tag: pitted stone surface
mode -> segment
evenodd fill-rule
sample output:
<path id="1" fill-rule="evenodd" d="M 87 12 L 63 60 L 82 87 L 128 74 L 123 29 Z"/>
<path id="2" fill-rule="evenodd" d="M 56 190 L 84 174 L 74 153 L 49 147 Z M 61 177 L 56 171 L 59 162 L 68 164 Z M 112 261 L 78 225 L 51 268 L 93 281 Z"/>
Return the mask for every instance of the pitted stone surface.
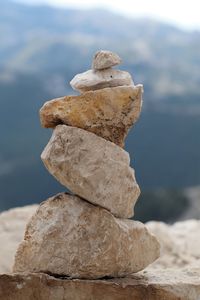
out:
<path id="1" fill-rule="evenodd" d="M 143 88 L 141 84 L 134 87 L 132 86 L 123 87 L 107 88 L 100 90 L 87 92 L 78 96 L 68 96 L 56 99 L 46 102 L 40 110 L 40 118 L 42 127 L 53 128 L 57 125 L 62 124 L 81 128 L 94 133 L 122 147 L 123 147 L 125 139 L 130 128 L 138 119 L 141 111 L 142 103 L 142 94 Z"/>
<path id="2" fill-rule="evenodd" d="M 96 52 L 93 59 L 92 68 L 95 70 L 100 70 L 113 67 L 113 66 L 118 65 L 121 63 L 121 59 L 116 53 L 109 51 L 105 50 L 101 50 L 97 52 Z"/>
<path id="3" fill-rule="evenodd" d="M 42 203 L 28 224 L 25 232 L 25 236 L 16 253 L 14 268 L 14 272 L 43 272 L 51 274 L 63 275 L 67 275 L 73 278 L 100 278 L 106 276 L 117 277 L 125 276 L 143 269 L 159 257 L 159 244 L 155 237 L 149 233 L 145 226 L 141 223 L 136 221 L 115 218 L 111 213 L 101 207 L 95 206 L 83 200 L 76 196 L 62 193 L 57 195 Z"/>
<path id="4" fill-rule="evenodd" d="M 178 270 L 185 268 L 192 273 L 193 268 L 196 267 L 200 268 L 200 251 L 199 240 L 200 220 L 192 220 L 177 222 L 171 225 L 160 222 L 152 221 L 145 224 L 148 230 L 154 233 L 161 245 L 161 257 L 147 268 L 152 270 L 156 269 L 161 270 L 169 269 L 178 272 Z M 14 255 L 19 244 L 23 238 L 26 225 L 30 218 L 35 212 L 38 206 L 37 204 L 28 206 L 16 208 L 0 213 L 0 257 L 2 258 L 0 261 L 0 273 L 4 273 L 11 272 L 14 260 Z"/>
<path id="5" fill-rule="evenodd" d="M 110 142 L 94 134 L 81 129 L 64 125 L 58 125 L 54 130 L 52 137 L 42 153 L 41 157 L 46 167 L 53 176 L 62 184 L 67 187 L 70 191 L 94 204 L 98 205 L 107 209 L 113 213 L 116 217 L 128 218 L 134 215 L 133 210 L 135 203 L 139 197 L 140 191 L 139 187 L 135 179 L 134 170 L 129 167 L 129 154 L 121 148 Z"/>

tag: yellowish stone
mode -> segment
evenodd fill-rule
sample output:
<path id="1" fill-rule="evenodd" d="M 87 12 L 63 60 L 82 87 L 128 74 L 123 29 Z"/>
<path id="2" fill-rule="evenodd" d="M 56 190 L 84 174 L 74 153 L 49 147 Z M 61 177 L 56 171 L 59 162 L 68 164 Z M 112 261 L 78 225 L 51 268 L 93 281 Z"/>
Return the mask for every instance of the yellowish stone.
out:
<path id="1" fill-rule="evenodd" d="M 40 118 L 42 126 L 48 128 L 53 128 L 59 124 L 64 124 L 69 126 L 78 127 L 96 134 L 122 147 L 124 146 L 124 141 L 129 129 L 137 120 L 141 112 L 142 100 L 142 96 L 143 88 L 141 84 L 136 86 L 127 86 L 101 89 L 96 91 L 90 91 L 77 96 L 66 96 L 49 101 L 44 104 L 40 111 Z"/>

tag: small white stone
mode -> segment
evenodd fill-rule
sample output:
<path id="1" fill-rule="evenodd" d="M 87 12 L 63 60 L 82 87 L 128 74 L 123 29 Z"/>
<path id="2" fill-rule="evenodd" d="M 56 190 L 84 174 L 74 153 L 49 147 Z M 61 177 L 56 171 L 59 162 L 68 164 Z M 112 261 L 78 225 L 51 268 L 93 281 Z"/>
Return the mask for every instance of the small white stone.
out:
<path id="1" fill-rule="evenodd" d="M 89 70 L 83 73 L 78 74 L 71 80 L 70 84 L 74 90 L 76 90 L 80 92 L 84 92 L 92 90 L 96 90 L 109 87 L 126 86 L 134 85 L 131 75 L 128 72 L 124 71 L 117 70 L 111 69 L 106 69 L 99 71 Z"/>
<path id="2" fill-rule="evenodd" d="M 122 147 L 124 146 L 125 139 L 131 126 L 137 121 L 140 115 L 142 104 L 142 98 L 143 88 L 141 84 L 136 86 L 128 86 L 109 88 L 93 91 L 89 91 L 83 94 L 76 96 L 68 96 L 51 100 L 51 101 L 46 102 L 40 110 L 40 118 L 42 126 L 49 128 L 54 128 L 61 123 L 69 126 L 78 127 L 91 132 Z"/>
<path id="3" fill-rule="evenodd" d="M 112 66 L 119 65 L 121 62 L 121 58 L 115 53 L 110 51 L 104 50 L 103 50 L 96 52 L 93 59 L 92 68 L 95 70 L 100 70 L 108 68 L 111 68 Z"/>

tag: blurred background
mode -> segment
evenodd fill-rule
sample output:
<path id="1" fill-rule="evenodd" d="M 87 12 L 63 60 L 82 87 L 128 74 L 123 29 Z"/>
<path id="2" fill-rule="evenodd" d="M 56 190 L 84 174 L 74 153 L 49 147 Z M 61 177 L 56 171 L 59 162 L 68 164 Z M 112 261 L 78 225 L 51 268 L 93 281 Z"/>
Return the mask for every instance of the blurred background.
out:
<path id="1" fill-rule="evenodd" d="M 135 218 L 144 221 L 155 219 L 168 222 L 200 216 L 200 23 L 198 1 L 191 0 L 184 4 L 177 0 L 163 2 L 158 0 L 146 1 L 118 1 L 34 0 L 15 1 L 7 0 L 0 0 L 0 154 L 0 211 L 19 206 L 40 202 L 52 195 L 65 189 L 47 172 L 40 159 L 40 155 L 51 134 L 51 130 L 41 129 L 38 112 L 45 101 L 65 95 L 74 93 L 68 84 L 74 75 L 90 68 L 93 55 L 98 49 L 107 49 L 118 53 L 124 59 L 120 69 L 130 71 L 136 84 L 143 83 L 145 92 L 143 111 L 140 119 L 127 138 L 126 149 L 130 153 L 132 165 L 136 171 L 136 178 L 142 190 L 142 194 L 136 206 Z"/>

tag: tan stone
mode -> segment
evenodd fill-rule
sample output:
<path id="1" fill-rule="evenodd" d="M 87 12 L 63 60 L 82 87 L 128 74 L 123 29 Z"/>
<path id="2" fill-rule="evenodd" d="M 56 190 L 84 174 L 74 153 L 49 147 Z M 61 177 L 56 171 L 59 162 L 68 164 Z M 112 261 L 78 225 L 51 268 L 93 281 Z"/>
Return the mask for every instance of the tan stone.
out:
<path id="1" fill-rule="evenodd" d="M 78 74 L 71 80 L 70 84 L 74 90 L 76 90 L 82 93 L 88 91 L 92 90 L 96 90 L 109 87 L 126 86 L 133 85 L 132 76 L 128 73 L 129 72 L 112 69 L 106 69 L 98 71 L 90 70 L 80 74 Z"/>
<path id="2" fill-rule="evenodd" d="M 115 218 L 111 213 L 101 207 L 92 205 L 76 196 L 62 193 L 57 195 L 42 203 L 37 211 L 28 224 L 25 233 L 24 241 L 20 245 L 15 256 L 14 272 L 43 272 L 52 274 L 67 275 L 73 278 L 101 278 L 106 276 L 119 277 L 134 273 L 143 269 L 159 257 L 159 244 L 154 236 L 150 234 L 142 223 L 135 221 Z"/>
<path id="3" fill-rule="evenodd" d="M 130 277 L 126 278 L 103 280 L 88 280 L 56 278 L 45 274 L 33 274 L 29 273 L 25 274 L 0 275 L 0 299 L 5 300 L 75 300 L 159 300 L 196 300 L 200 299 L 200 270 L 195 268 L 189 271 L 185 270 L 178 270 L 174 271 L 173 269 L 145 271 Z"/>
<path id="4" fill-rule="evenodd" d="M 14 262 L 14 256 L 16 251 L 19 244 L 23 238 L 25 227 L 25 225 L 35 211 L 38 205 L 32 205 L 19 208 L 11 209 L 7 211 L 0 213 L 0 273 L 5 273 L 11 271 L 11 267 Z"/>
<path id="5" fill-rule="evenodd" d="M 113 66 L 118 65 L 121 63 L 121 59 L 116 53 L 109 51 L 105 50 L 101 50 L 97 52 L 96 52 L 93 59 L 92 68 L 96 70 L 100 70 L 113 67 Z"/>
<path id="6" fill-rule="evenodd" d="M 57 125 L 49 142 L 42 153 L 41 157 L 48 171 L 62 184 L 67 187 L 70 191 L 94 204 L 99 205 L 109 210 L 117 217 L 128 218 L 133 216 L 133 210 L 135 203 L 139 197 L 140 191 L 139 187 L 135 179 L 134 170 L 129 167 L 129 154 L 121 148 L 110 142 L 94 134 L 81 129 L 64 125 Z"/>
<path id="7" fill-rule="evenodd" d="M 154 269 L 156 268 L 161 269 L 172 268 L 177 270 L 185 267 L 189 270 L 196 266 L 200 267 L 200 247 L 199 242 L 200 220 L 186 220 L 188 221 L 177 222 L 171 225 L 160 222 L 151 221 L 145 224 L 150 232 L 151 232 L 156 236 L 160 243 L 161 247 L 161 257 L 148 267 L 148 269 Z M 14 261 L 14 256 L 19 244 L 23 238 L 26 224 L 29 219 L 36 210 L 38 206 L 36 205 L 32 205 L 28 206 L 16 208 L 0 213 L 0 273 L 4 273 L 11 272 Z"/>
<path id="8" fill-rule="evenodd" d="M 49 101 L 44 104 L 40 111 L 40 119 L 43 127 L 52 128 L 59 124 L 65 124 L 71 126 L 78 127 L 94 133 L 122 147 L 123 147 L 125 138 L 130 128 L 138 119 L 141 111 L 142 101 L 142 93 L 143 89 L 141 84 L 134 87 L 132 86 L 123 87 L 107 88 L 100 90 L 87 92 L 78 96 L 67 96 Z"/>
<path id="9" fill-rule="evenodd" d="M 200 224 L 200 220 L 186 220 L 188 221 L 177 222 L 172 225 L 169 225 L 162 222 L 157 222 L 153 221 L 146 223 L 147 228 L 156 235 L 161 245 L 161 256 L 156 262 L 151 265 L 152 268 L 182 268 L 186 266 L 190 268 L 193 266 L 198 266 L 200 270 L 200 243 L 199 236 Z"/>

